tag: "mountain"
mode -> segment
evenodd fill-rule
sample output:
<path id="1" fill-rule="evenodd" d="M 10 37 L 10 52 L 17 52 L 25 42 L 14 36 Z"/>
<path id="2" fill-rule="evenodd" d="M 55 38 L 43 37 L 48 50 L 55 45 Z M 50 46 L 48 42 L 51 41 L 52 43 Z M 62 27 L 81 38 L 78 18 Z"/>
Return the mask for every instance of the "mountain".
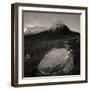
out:
<path id="1" fill-rule="evenodd" d="M 73 32 L 73 31 L 70 30 L 68 26 L 64 24 L 61 20 L 58 20 L 52 23 L 50 24 L 52 25 L 47 26 L 33 25 L 29 26 L 28 25 L 24 31 L 24 35 L 38 34 L 47 32 L 47 31 L 55 34 L 58 33 L 60 35 L 73 33 Z M 74 32 L 74 33 L 78 33 L 76 32 Z"/>
<path id="2" fill-rule="evenodd" d="M 78 32 L 74 32 L 68 28 L 69 27 L 60 21 L 58 21 L 54 22 L 51 26 L 46 27 L 40 26 L 27 27 L 27 28 L 26 32 L 24 32 L 25 37 L 23 37 L 29 39 L 30 38 L 35 41 L 34 39 L 39 40 L 43 40 L 41 41 L 45 40 L 43 41 L 47 40 L 45 41 L 50 40 L 61 39 L 62 37 L 62 39 L 66 37 L 66 38 L 69 37 L 79 36 L 80 34 Z"/>

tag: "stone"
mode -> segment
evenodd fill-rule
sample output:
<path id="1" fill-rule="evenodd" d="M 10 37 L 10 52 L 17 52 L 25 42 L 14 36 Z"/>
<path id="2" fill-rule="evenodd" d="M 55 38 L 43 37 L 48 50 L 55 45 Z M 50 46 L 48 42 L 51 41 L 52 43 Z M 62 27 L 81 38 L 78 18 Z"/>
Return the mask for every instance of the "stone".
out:
<path id="1" fill-rule="evenodd" d="M 38 70 L 43 76 L 46 75 L 64 75 L 69 74 L 73 67 L 73 55 L 70 53 L 67 52 L 69 51 L 65 48 L 58 48 L 60 49 L 56 48 L 54 48 L 48 52 L 43 58 L 39 64 L 38 66 Z"/>

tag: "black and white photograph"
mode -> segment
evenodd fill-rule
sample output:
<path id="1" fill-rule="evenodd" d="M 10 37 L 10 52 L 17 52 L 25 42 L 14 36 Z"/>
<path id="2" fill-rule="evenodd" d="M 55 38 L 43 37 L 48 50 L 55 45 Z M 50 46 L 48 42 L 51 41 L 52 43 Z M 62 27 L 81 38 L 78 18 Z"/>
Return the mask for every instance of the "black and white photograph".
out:
<path id="1" fill-rule="evenodd" d="M 16 3 L 11 5 L 11 23 L 12 21 L 11 27 L 12 31 L 11 32 L 12 42 L 11 47 L 12 51 L 11 56 L 11 81 L 12 86 L 18 87 L 21 86 L 32 86 L 49 85 L 77 83 L 87 83 L 87 7 L 82 7 L 55 5 L 34 4 L 18 3 Z"/>
<path id="2" fill-rule="evenodd" d="M 24 77 L 31 77 L 48 76 L 53 76 L 70 75 L 79 75 L 80 73 L 80 14 L 76 14 L 58 13 L 41 12 L 23 11 L 23 17 L 24 35 Z"/>

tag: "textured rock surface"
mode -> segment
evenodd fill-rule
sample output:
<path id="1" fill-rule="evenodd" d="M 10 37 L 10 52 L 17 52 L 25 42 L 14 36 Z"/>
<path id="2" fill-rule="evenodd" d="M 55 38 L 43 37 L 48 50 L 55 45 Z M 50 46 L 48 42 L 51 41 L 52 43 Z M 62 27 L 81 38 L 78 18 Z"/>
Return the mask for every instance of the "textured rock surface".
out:
<path id="1" fill-rule="evenodd" d="M 69 74 L 70 70 L 71 71 L 73 67 L 73 57 L 71 53 L 66 49 L 64 48 L 59 49 L 53 48 L 55 49 L 50 50 L 44 57 L 41 61 L 39 65 L 38 66 L 38 71 L 43 75 L 62 75 Z"/>

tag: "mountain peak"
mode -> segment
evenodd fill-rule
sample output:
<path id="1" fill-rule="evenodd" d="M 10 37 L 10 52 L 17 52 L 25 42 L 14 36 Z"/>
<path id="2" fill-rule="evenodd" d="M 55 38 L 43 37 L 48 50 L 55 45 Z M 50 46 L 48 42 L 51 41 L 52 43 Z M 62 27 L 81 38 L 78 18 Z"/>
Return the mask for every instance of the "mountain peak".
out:
<path id="1" fill-rule="evenodd" d="M 61 20 L 57 20 L 59 21 L 54 22 L 50 28 L 51 31 L 54 32 L 58 32 L 60 34 L 61 33 L 62 34 L 63 33 L 67 33 L 71 32 L 67 25 L 65 25 Z"/>

